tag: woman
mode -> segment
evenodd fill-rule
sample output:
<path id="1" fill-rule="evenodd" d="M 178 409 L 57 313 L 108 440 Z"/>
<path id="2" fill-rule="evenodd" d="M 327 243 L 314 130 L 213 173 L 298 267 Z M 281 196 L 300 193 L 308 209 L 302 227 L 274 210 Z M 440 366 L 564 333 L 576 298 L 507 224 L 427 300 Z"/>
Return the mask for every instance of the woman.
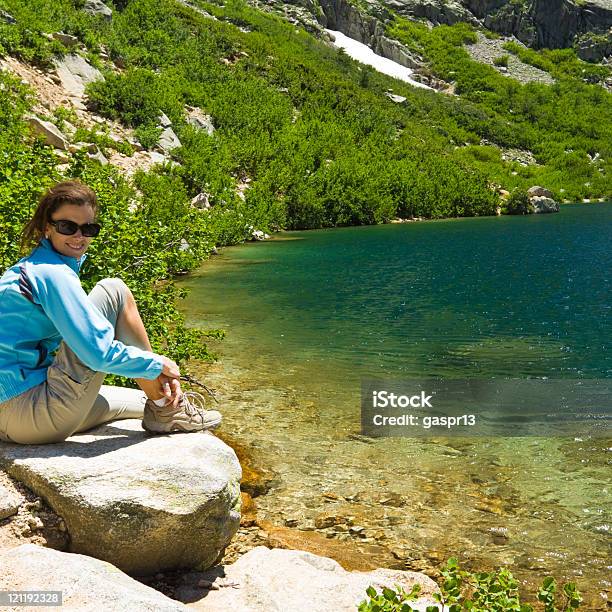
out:
<path id="1" fill-rule="evenodd" d="M 97 203 L 95 192 L 78 180 L 60 182 L 44 194 L 32 218 L 22 232 L 22 246 L 37 245 L 29 255 L 7 270 L 0 279 L 0 439 L 23 444 L 39 444 L 63 441 L 72 434 L 115 419 L 143 417 L 143 426 L 148 432 L 197 431 L 216 428 L 222 419 L 218 412 L 204 410 L 201 395 L 181 392 L 178 365 L 167 357 L 153 353 L 132 293 L 121 279 L 103 279 L 86 295 L 77 276 L 90 243 L 101 229 L 96 221 Z M 134 400 L 129 390 L 101 386 L 106 372 L 134 378 L 146 396 Z"/>

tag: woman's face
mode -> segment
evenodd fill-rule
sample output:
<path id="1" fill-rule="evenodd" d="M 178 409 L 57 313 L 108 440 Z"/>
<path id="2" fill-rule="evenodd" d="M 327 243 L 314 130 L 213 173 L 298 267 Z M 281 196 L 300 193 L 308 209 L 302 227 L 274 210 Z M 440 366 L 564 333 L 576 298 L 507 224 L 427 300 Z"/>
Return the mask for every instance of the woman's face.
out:
<path id="1" fill-rule="evenodd" d="M 45 229 L 45 234 L 52 244 L 56 251 L 66 256 L 77 258 L 81 257 L 86 251 L 92 239 L 87 237 L 83 236 L 80 228 L 72 235 L 64 235 L 59 233 L 54 225 L 48 224 Z M 51 215 L 51 221 L 68 220 L 80 225 L 88 223 L 93 223 L 95 219 L 95 214 L 93 208 L 89 205 L 63 204 Z"/>

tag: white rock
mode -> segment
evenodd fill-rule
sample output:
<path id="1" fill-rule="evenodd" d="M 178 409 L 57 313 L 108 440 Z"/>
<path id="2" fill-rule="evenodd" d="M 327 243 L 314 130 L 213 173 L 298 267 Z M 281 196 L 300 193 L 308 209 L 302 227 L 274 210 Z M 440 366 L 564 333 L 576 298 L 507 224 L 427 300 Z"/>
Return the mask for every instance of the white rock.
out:
<path id="1" fill-rule="evenodd" d="M 54 152 L 59 163 L 69 163 L 71 158 L 70 157 L 70 156 L 63 151 L 59 149 L 55 149 Z"/>
<path id="2" fill-rule="evenodd" d="M 77 109 L 83 111 L 87 111 L 87 108 L 79 98 L 75 96 L 71 96 L 69 99 L 72 105 Z"/>
<path id="3" fill-rule="evenodd" d="M 94 15 L 100 15 L 108 20 L 112 20 L 112 10 L 100 0 L 85 0 L 85 3 L 83 7 L 83 10 L 88 13 Z"/>
<path id="4" fill-rule="evenodd" d="M 406 97 L 400 95 L 394 94 L 390 92 L 386 92 L 386 96 L 396 103 L 402 103 L 406 101 Z"/>
<path id="5" fill-rule="evenodd" d="M 61 59 L 55 59 L 54 64 L 62 85 L 66 90 L 69 96 L 78 98 L 82 98 L 87 84 L 100 80 L 104 80 L 102 73 L 90 64 L 81 56 L 77 54 L 67 54 Z"/>
<path id="6" fill-rule="evenodd" d="M 0 521 L 14 515 L 18 512 L 20 506 L 24 501 L 22 496 L 0 483 Z"/>
<path id="7" fill-rule="evenodd" d="M 194 197 L 191 201 L 191 205 L 198 208 L 203 209 L 210 209 L 211 207 L 209 200 L 209 194 L 205 193 L 206 192 L 202 192 Z"/>
<path id="8" fill-rule="evenodd" d="M 213 570 L 207 573 L 204 578 L 219 586 L 219 590 L 211 590 L 204 599 L 189 606 L 194 609 L 209 612 L 225 612 L 232 610 L 247 612 L 355 612 L 360 602 L 366 599 L 366 588 L 371 585 L 377 588 L 384 586 L 393 587 L 398 584 L 409 591 L 414 583 L 421 585 L 421 598 L 410 606 L 423 612 L 427 606 L 435 603 L 431 594 L 439 590 L 433 580 L 420 573 L 397 570 L 379 569 L 368 572 L 347 572 L 334 560 L 303 551 L 257 547 L 242 556 L 234 564 L 223 566 L 222 572 Z"/>
<path id="9" fill-rule="evenodd" d="M 197 107 L 187 107 L 187 123 L 200 130 L 206 131 L 208 135 L 212 135 L 215 130 L 212 120 L 212 116 L 203 113 L 201 109 Z"/>
<path id="10" fill-rule="evenodd" d="M 183 146 L 175 133 L 171 127 L 166 127 L 161 134 L 158 141 L 157 146 L 165 152 L 168 152 L 174 149 Z"/>
<path id="11" fill-rule="evenodd" d="M 67 34 L 63 32 L 56 32 L 52 34 L 53 39 L 60 41 L 65 46 L 70 48 L 76 46 L 79 41 L 75 36 Z"/>
<path id="12" fill-rule="evenodd" d="M 64 135 L 53 123 L 43 120 L 36 116 L 31 115 L 26 118 L 33 130 L 42 135 L 45 139 L 46 143 L 58 149 L 65 150 L 69 150 L 69 143 Z"/>
<path id="13" fill-rule="evenodd" d="M 152 162 L 156 164 L 161 164 L 165 163 L 170 160 L 163 154 L 155 151 L 150 151 L 148 154 Z"/>
<path id="14" fill-rule="evenodd" d="M 1 9 L 0 10 L 0 19 L 6 23 L 13 25 L 17 23 L 16 19 L 11 15 L 7 12 Z"/>
<path id="15" fill-rule="evenodd" d="M 85 554 L 108 561 L 125 571 L 142 574 L 178 567 L 206 568 L 211 566 L 228 543 L 239 526 L 241 468 L 233 450 L 209 432 L 155 436 L 145 435 L 139 419 L 109 423 L 83 434 L 73 436 L 63 443 L 34 446 L 0 444 L 0 462 L 5 471 L 42 497 L 65 522 L 71 541 L 71 551 Z"/>
<path id="16" fill-rule="evenodd" d="M 45 590 L 62 592 L 62 607 L 45 609 L 57 609 L 78 610 L 82 612 L 97 612 L 104 610 L 119 612 L 147 611 L 152 612 L 184 612 L 188 610 L 186 606 L 133 579 L 108 563 L 82 555 L 66 553 L 30 544 L 25 544 L 21 546 L 0 550 L 0 591 L 15 590 Z"/>
<path id="17" fill-rule="evenodd" d="M 172 125 L 172 123 L 165 113 L 162 112 L 159 117 L 159 127 L 165 128 L 173 126 Z"/>
<path id="18" fill-rule="evenodd" d="M 80 150 L 86 150 L 90 153 L 96 153 L 98 150 L 96 143 L 88 143 L 80 141 L 76 143 L 69 145 L 69 150 L 72 154 Z"/>
<path id="19" fill-rule="evenodd" d="M 102 166 L 108 165 L 108 160 L 101 151 L 100 152 L 99 150 L 94 153 L 88 153 L 88 156 L 90 159 L 98 161 Z"/>

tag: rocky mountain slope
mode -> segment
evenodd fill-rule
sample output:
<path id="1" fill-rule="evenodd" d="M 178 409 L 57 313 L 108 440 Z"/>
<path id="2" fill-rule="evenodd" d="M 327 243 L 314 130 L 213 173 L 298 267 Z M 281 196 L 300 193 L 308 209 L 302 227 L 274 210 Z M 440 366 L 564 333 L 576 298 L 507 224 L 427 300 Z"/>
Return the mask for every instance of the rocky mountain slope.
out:
<path id="1" fill-rule="evenodd" d="M 289 3 L 272 0 L 252 0 L 253 5 L 278 12 L 312 30 L 327 28 L 340 31 L 364 43 L 364 31 L 371 37 L 375 35 L 376 26 L 372 18 L 385 22 L 393 12 L 405 17 L 427 20 L 433 25 L 465 22 L 506 35 L 513 35 L 526 45 L 536 48 L 564 48 L 574 46 L 583 60 L 590 61 L 599 61 L 612 55 L 612 0 L 377 0 L 294 0 Z"/>

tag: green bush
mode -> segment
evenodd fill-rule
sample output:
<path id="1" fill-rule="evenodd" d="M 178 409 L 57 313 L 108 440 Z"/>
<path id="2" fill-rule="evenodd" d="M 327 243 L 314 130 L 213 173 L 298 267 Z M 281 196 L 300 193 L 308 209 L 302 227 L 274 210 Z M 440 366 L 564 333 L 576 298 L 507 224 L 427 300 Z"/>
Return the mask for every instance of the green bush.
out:
<path id="1" fill-rule="evenodd" d="M 159 127 L 153 123 L 149 123 L 140 125 L 135 129 L 134 134 L 137 139 L 145 149 L 151 149 L 156 146 L 163 131 L 163 128 Z"/>
<path id="2" fill-rule="evenodd" d="M 495 66 L 502 67 L 508 67 L 509 57 L 508 55 L 503 55 L 495 58 L 494 58 L 493 62 Z"/>
<path id="3" fill-rule="evenodd" d="M 115 150 L 125 155 L 130 156 L 134 153 L 134 147 L 125 141 L 116 141 L 110 137 L 108 128 L 101 127 L 102 131 L 94 129 L 77 128 L 73 138 L 74 142 L 88 142 L 97 144 L 102 153 L 107 156 L 109 148 Z"/>
<path id="4" fill-rule="evenodd" d="M 524 215 L 529 213 L 531 209 L 529 198 L 526 191 L 516 188 L 511 193 L 505 203 L 505 207 L 507 214 L 516 215 Z"/>

